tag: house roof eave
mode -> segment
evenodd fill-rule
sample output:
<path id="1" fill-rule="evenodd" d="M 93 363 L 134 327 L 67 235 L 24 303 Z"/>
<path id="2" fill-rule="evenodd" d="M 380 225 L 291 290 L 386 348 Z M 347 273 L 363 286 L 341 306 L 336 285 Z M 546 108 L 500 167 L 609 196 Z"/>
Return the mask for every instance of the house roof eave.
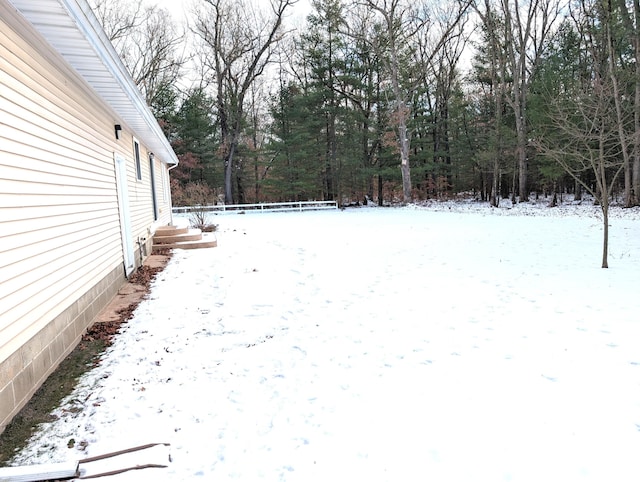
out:
<path id="1" fill-rule="evenodd" d="M 99 98 L 109 106 L 133 132 L 155 155 L 159 159 L 168 164 L 178 164 L 178 159 L 153 114 L 118 55 L 95 15 L 85 0 L 9 0 L 22 15 L 71 66 L 89 85 Z"/>

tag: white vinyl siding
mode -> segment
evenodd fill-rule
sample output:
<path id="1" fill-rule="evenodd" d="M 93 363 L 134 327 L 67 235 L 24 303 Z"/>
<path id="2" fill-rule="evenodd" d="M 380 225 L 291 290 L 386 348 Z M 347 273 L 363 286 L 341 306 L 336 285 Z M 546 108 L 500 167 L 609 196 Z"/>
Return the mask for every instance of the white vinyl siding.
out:
<path id="1" fill-rule="evenodd" d="M 9 7 L 0 3 L 0 119 L 0 363 L 74 303 L 81 296 L 124 263 L 114 160 L 114 152 L 126 158 L 133 246 L 137 248 L 152 235 L 153 226 L 170 223 L 170 196 L 158 196 L 159 219 L 154 222 L 149 162 L 141 162 L 137 171 L 133 147 L 134 135 L 128 127 L 95 93 L 62 58 Z M 166 177 L 166 165 L 156 156 L 156 179 Z M 137 137 L 140 159 L 148 159 L 149 152 L 141 138 Z M 115 135 L 115 124 L 123 125 L 119 140 Z"/>
<path id="2" fill-rule="evenodd" d="M 0 362 L 4 359 L 122 262 L 122 254 L 112 151 L 117 147 L 113 130 L 114 118 L 90 93 L 88 87 L 64 66 L 64 61 L 48 62 L 47 57 L 55 54 L 41 55 L 0 20 L 0 135 L 0 319 Z"/>
<path id="3" fill-rule="evenodd" d="M 170 195 L 165 199 L 158 198 L 159 219 L 154 222 L 150 180 L 151 175 L 149 162 L 144 162 L 143 159 L 148 159 L 149 151 L 141 142 L 139 145 L 141 162 L 140 167 L 142 181 L 138 180 L 133 148 L 134 137 L 128 132 L 124 132 L 118 142 L 119 148 L 124 146 L 125 150 L 119 151 L 127 160 L 128 182 L 128 190 L 134 238 L 135 243 L 141 238 L 149 238 L 151 234 L 148 228 L 153 225 L 166 225 L 171 221 L 170 204 Z M 166 171 L 166 165 L 156 157 L 156 179 L 158 179 L 158 171 Z"/>
<path id="4" fill-rule="evenodd" d="M 170 195 L 158 201 L 158 219 L 154 221 L 148 146 L 154 146 L 157 171 L 166 176 L 167 164 L 178 160 L 112 48 L 83 0 L 60 2 L 56 0 L 0 0 L 0 432 L 65 356 L 76 346 L 81 336 L 125 282 L 124 245 L 135 248 L 126 252 L 137 266 L 149 252 L 151 236 L 157 226 L 171 222 Z M 129 210 L 119 201 L 115 159 L 124 161 L 118 177 L 127 188 Z M 136 136 L 137 155 L 132 147 Z M 116 125 L 121 127 L 116 137 Z"/>

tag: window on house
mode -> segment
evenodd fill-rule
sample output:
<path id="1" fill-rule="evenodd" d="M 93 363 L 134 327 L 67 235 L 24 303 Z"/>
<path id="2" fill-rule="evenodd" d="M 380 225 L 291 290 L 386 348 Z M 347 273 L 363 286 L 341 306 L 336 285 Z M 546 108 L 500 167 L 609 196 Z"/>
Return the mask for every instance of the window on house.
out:
<path id="1" fill-rule="evenodd" d="M 153 153 L 149 153 L 149 164 L 150 182 L 152 202 L 152 206 L 153 210 L 154 220 L 158 220 L 159 214 L 158 207 L 158 203 L 156 190 L 155 167 L 155 157 Z"/>
<path id="2" fill-rule="evenodd" d="M 135 138 L 134 141 L 134 154 L 136 173 L 136 177 L 138 180 L 142 180 L 142 173 L 140 155 L 140 148 L 139 143 Z"/>

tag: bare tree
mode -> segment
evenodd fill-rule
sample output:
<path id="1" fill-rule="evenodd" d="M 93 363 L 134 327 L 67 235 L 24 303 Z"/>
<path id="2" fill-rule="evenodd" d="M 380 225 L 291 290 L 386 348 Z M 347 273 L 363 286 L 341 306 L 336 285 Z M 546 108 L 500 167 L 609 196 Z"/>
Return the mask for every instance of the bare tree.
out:
<path id="1" fill-rule="evenodd" d="M 145 96 L 148 103 L 152 104 L 155 98 L 163 86 L 176 84 L 180 78 L 182 68 L 188 59 L 184 52 L 184 46 L 183 41 L 184 35 L 169 18 L 169 13 L 165 9 L 151 8 L 147 12 L 143 27 L 131 37 L 129 49 L 124 55 L 125 63 L 129 68 L 136 83 Z"/>
<path id="2" fill-rule="evenodd" d="M 497 10 L 490 0 L 484 0 L 482 3 L 478 2 L 474 3 L 474 8 L 483 25 L 483 30 L 486 41 L 486 53 L 488 65 L 487 78 L 490 88 L 489 96 L 492 104 L 493 112 L 491 120 L 493 135 L 493 141 L 489 147 L 489 155 L 491 159 L 492 173 L 492 183 L 489 198 L 490 206 L 499 207 L 499 187 L 502 165 L 503 147 L 503 109 L 507 88 L 507 57 L 502 22 Z"/>
<path id="3" fill-rule="evenodd" d="M 381 28 L 384 33 L 385 46 L 379 46 L 387 55 L 379 55 L 385 62 L 392 98 L 393 111 L 391 117 L 396 127 L 403 189 L 403 201 L 407 203 L 412 201 L 412 185 L 409 159 L 411 134 L 408 123 L 411 116 L 411 99 L 425 72 L 420 69 L 411 69 L 413 62 L 411 56 L 418 43 L 417 35 L 430 30 L 435 21 L 431 11 L 426 2 L 418 4 L 402 0 L 363 0 L 358 2 L 376 12 L 381 20 Z M 456 14 L 450 24 L 432 44 L 432 50 L 423 57 L 421 68 L 428 66 L 465 13 L 471 1 L 463 0 L 452 3 L 452 7 Z"/>
<path id="4" fill-rule="evenodd" d="M 142 3 L 134 2 L 129 2 L 125 0 L 90 0 L 90 5 L 94 13 L 100 22 L 110 41 L 114 44 L 128 37 L 133 30 L 139 29 L 143 22 L 143 10 Z"/>
<path id="5" fill-rule="evenodd" d="M 423 66 L 424 77 L 423 82 L 423 88 L 427 93 L 427 101 L 431 112 L 433 155 L 433 163 L 446 166 L 438 175 L 434 172 L 427 174 L 431 179 L 438 196 L 451 185 L 452 177 L 448 168 L 451 164 L 450 113 L 451 102 L 460 77 L 459 63 L 467 45 L 471 32 L 467 27 L 467 18 L 458 19 L 455 12 L 443 5 L 439 11 L 435 11 L 436 22 L 431 32 L 426 32 L 421 37 L 417 54 L 417 63 Z M 449 31 L 449 35 L 445 37 L 440 49 L 433 55 L 432 43 L 434 37 L 441 38 L 440 32 Z M 453 23 L 454 29 L 449 28 Z"/>
<path id="6" fill-rule="evenodd" d="M 410 143 L 408 123 L 410 118 L 410 97 L 415 87 L 403 85 L 402 79 L 404 67 L 402 57 L 403 51 L 408 43 L 412 42 L 412 38 L 425 24 L 427 20 L 418 18 L 408 5 L 400 0 L 367 0 L 368 7 L 378 12 L 382 18 L 384 32 L 386 33 L 386 38 L 388 53 L 386 64 L 393 97 L 393 113 L 392 118 L 396 126 L 398 146 L 400 155 L 400 166 L 402 175 L 403 199 L 405 203 L 412 202 L 412 186 L 409 159 Z"/>
<path id="7" fill-rule="evenodd" d="M 512 77 L 510 94 L 505 98 L 514 114 L 516 137 L 516 154 L 518 169 L 518 187 L 520 202 L 527 201 L 529 196 L 528 185 L 528 161 L 527 156 L 528 134 L 527 102 L 529 95 L 529 88 L 541 58 L 542 52 L 560 11 L 560 4 L 558 0 L 501 0 L 501 8 L 504 21 L 504 37 L 507 56 L 508 69 Z"/>
<path id="8" fill-rule="evenodd" d="M 608 268 L 609 205 L 614 186 L 625 167 L 618 127 L 619 106 L 611 100 L 617 88 L 611 80 L 610 69 L 607 65 L 609 52 L 606 45 L 600 45 L 591 37 L 592 33 L 601 30 L 593 25 L 579 26 L 584 43 L 591 57 L 592 67 L 589 82 L 577 82 L 571 89 L 564 92 L 554 99 L 549 99 L 550 106 L 549 123 L 545 134 L 534 142 L 542 154 L 554 160 L 587 191 L 593 196 L 600 206 L 603 216 L 603 241 L 602 268 Z M 590 173 L 595 181 L 594 185 L 586 181 L 585 171 Z M 586 18 L 592 17 L 589 13 Z"/>
<path id="9" fill-rule="evenodd" d="M 270 10 L 269 14 L 244 0 L 202 0 L 195 13 L 194 33 L 200 38 L 203 50 L 202 60 L 211 74 L 216 90 L 217 111 L 222 141 L 221 156 L 224 162 L 225 202 L 230 203 L 234 202 L 233 175 L 236 167 L 235 163 L 238 146 L 244 123 L 245 99 L 256 79 L 262 75 L 271 61 L 278 43 L 284 35 L 282 24 L 285 13 L 298 0 L 270 0 Z"/>
<path id="10" fill-rule="evenodd" d="M 93 0 L 92 8 L 127 69 L 149 105 L 152 105 L 157 95 L 164 86 L 176 84 L 181 74 L 181 69 L 188 59 L 184 53 L 184 32 L 179 31 L 166 10 L 153 6 L 143 7 L 141 3 L 122 0 Z"/>

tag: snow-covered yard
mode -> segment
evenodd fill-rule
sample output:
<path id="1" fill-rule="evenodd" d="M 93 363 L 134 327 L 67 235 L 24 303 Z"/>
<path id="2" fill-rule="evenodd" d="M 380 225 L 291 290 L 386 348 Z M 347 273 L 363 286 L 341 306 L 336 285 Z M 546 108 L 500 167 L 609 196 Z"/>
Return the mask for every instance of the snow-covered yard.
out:
<path id="1" fill-rule="evenodd" d="M 440 204 L 429 208 L 365 208 L 334 211 L 216 216 L 218 248 L 177 252 L 99 366 L 85 376 L 54 422 L 43 427 L 27 448 L 14 459 L 14 465 L 78 459 L 148 442 L 170 442 L 169 468 L 140 470 L 117 476 L 112 480 L 377 481 L 546 481 L 639 481 L 640 472 L 640 211 L 612 212 L 609 270 L 601 269 L 602 224 L 596 207 L 568 205 L 552 210 L 527 206 L 493 210 L 485 205 Z"/>

